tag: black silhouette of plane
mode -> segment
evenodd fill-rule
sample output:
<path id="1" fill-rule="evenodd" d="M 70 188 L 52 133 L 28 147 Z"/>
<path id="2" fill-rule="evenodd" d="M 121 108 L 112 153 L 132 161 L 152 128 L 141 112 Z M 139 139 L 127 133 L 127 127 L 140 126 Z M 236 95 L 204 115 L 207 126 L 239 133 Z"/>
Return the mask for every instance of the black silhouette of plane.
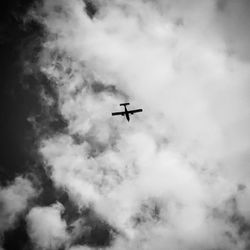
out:
<path id="1" fill-rule="evenodd" d="M 142 109 L 128 110 L 127 109 L 126 105 L 128 105 L 131 103 L 123 103 L 121 104 L 120 105 L 120 106 L 124 106 L 124 109 L 126 109 L 122 112 L 116 112 L 112 113 L 112 116 L 119 115 L 125 116 L 123 115 L 125 115 L 128 122 L 129 122 L 130 118 L 129 116 L 130 114 L 133 115 L 135 113 L 144 111 Z"/>

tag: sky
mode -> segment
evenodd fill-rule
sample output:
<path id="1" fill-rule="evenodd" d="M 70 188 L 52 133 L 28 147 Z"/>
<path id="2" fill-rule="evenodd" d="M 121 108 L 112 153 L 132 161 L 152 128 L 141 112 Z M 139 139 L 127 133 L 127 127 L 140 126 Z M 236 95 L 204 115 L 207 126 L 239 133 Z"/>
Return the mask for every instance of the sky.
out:
<path id="1" fill-rule="evenodd" d="M 129 250 L 202 250 L 246 250 L 250 248 L 250 171 L 249 167 L 250 153 L 250 90 L 249 17 L 250 5 L 248 0 L 189 0 L 130 0 L 44 0 L 31 2 L 26 5 L 19 0 L 6 8 L 1 27 L 1 62 L 3 87 L 2 112 L 0 181 L 0 249 L 46 249 L 88 250 L 92 249 Z M 129 108 L 142 108 L 144 112 L 133 115 L 128 123 L 124 117 L 112 117 L 111 112 L 120 111 L 119 103 L 130 102 Z"/>

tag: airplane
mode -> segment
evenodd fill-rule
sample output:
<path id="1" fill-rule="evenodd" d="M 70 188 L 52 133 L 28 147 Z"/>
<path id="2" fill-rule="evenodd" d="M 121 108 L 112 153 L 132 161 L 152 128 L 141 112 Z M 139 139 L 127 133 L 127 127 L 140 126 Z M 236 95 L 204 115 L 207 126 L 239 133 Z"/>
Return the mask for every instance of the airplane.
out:
<path id="1" fill-rule="evenodd" d="M 116 112 L 112 113 L 112 116 L 119 115 L 125 116 L 123 115 L 125 115 L 128 122 L 129 122 L 130 119 L 129 114 L 133 115 L 135 113 L 144 111 L 141 109 L 129 110 L 128 111 L 126 106 L 130 104 L 131 103 L 123 103 L 121 104 L 120 105 L 120 106 L 124 106 L 124 109 L 126 109 L 122 112 Z"/>

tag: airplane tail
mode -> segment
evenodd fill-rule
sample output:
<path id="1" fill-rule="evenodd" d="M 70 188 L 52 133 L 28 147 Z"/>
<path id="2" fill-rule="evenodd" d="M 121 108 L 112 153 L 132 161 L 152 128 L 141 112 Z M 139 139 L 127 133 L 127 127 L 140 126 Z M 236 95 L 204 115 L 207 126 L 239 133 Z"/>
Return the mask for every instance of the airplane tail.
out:
<path id="1" fill-rule="evenodd" d="M 125 106 L 131 104 L 129 103 L 124 103 L 120 104 L 120 106 Z"/>

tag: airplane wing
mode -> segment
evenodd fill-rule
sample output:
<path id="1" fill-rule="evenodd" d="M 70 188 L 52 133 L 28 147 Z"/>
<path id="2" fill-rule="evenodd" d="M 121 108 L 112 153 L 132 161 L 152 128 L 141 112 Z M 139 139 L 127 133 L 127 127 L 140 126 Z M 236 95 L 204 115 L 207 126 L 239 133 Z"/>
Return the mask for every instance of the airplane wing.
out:
<path id="1" fill-rule="evenodd" d="M 128 113 L 133 114 L 133 113 L 142 112 L 144 110 L 140 109 L 135 109 L 137 110 L 132 110 L 128 111 Z"/>
<path id="2" fill-rule="evenodd" d="M 126 113 L 124 112 L 115 112 L 111 114 L 113 115 L 111 116 L 120 115 L 124 115 Z"/>

